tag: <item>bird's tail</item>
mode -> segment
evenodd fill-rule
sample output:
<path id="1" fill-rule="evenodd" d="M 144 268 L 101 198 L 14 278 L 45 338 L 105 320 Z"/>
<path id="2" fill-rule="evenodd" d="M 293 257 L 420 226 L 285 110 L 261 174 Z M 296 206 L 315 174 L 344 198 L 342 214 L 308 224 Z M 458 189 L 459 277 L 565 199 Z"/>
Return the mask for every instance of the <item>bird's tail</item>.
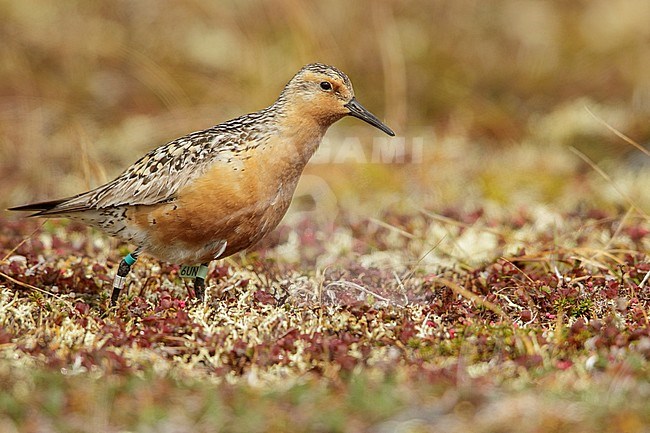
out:
<path id="1" fill-rule="evenodd" d="M 57 207 L 71 199 L 69 198 L 60 199 L 40 202 L 33 203 L 14 207 L 7 209 L 10 211 L 29 211 L 36 212 L 28 216 L 32 217 L 54 215 L 58 213 Z"/>

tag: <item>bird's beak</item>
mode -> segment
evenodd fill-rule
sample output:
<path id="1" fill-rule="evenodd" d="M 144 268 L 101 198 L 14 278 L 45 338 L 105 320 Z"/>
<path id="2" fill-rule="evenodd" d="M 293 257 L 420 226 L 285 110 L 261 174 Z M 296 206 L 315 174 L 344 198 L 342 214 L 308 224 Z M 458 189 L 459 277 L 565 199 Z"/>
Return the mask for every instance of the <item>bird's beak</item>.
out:
<path id="1" fill-rule="evenodd" d="M 381 130 L 390 136 L 395 136 L 394 132 L 374 115 L 361 105 L 356 99 L 357 98 L 352 98 L 348 103 L 343 105 L 350 110 L 349 115 L 356 117 L 372 125 Z"/>

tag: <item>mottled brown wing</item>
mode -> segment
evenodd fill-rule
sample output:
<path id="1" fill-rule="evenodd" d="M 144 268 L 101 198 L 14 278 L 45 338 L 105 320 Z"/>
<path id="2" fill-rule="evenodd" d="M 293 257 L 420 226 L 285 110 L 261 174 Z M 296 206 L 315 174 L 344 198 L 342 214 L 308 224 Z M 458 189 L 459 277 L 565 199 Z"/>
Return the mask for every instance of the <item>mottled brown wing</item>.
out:
<path id="1" fill-rule="evenodd" d="M 14 208 L 14 210 L 38 210 L 33 216 L 51 216 L 126 205 L 152 205 L 173 200 L 180 189 L 207 171 L 210 166 L 218 161 L 227 162 L 240 158 L 242 153 L 254 147 L 264 144 L 277 130 L 271 120 L 277 115 L 273 105 L 257 112 L 244 115 L 205 130 L 191 133 L 152 150 L 137 161 L 114 180 L 97 188 L 70 198 L 32 204 Z"/>
<path id="2" fill-rule="evenodd" d="M 39 215 L 52 215 L 125 205 L 150 205 L 169 201 L 173 199 L 178 190 L 205 172 L 210 165 L 217 161 L 230 158 L 242 150 L 236 136 L 225 130 L 211 129 L 190 134 L 152 150 L 137 161 L 114 180 L 93 190 L 81 194 L 61 202 L 49 209 L 41 211 Z"/>

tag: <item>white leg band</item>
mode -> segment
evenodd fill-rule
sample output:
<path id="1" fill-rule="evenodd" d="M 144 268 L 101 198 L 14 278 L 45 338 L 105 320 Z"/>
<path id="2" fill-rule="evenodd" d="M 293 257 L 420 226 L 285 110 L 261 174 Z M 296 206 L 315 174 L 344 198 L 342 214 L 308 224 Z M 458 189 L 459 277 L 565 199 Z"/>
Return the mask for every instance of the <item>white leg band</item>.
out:
<path id="1" fill-rule="evenodd" d="M 116 289 L 121 289 L 124 287 L 126 279 L 126 277 L 118 276 L 120 275 L 115 275 L 113 283 L 113 287 Z"/>

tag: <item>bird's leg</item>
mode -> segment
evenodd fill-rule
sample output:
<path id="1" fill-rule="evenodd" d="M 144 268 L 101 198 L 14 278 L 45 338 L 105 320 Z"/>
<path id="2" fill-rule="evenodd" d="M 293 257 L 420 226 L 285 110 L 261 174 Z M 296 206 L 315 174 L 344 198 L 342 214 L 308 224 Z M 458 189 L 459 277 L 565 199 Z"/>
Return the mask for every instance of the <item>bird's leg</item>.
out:
<path id="1" fill-rule="evenodd" d="M 141 250 L 138 248 L 133 252 L 128 254 L 122 259 L 120 263 L 116 274 L 114 278 L 113 285 L 113 289 L 111 297 L 111 306 L 115 306 L 121 291 L 125 284 L 126 277 L 130 271 L 131 267 L 137 260 Z"/>
<path id="2" fill-rule="evenodd" d="M 194 286 L 195 297 L 200 301 L 204 301 L 205 287 L 205 280 L 207 276 L 208 272 L 208 267 L 209 263 L 202 263 L 199 268 L 198 273 L 195 279 Z"/>

